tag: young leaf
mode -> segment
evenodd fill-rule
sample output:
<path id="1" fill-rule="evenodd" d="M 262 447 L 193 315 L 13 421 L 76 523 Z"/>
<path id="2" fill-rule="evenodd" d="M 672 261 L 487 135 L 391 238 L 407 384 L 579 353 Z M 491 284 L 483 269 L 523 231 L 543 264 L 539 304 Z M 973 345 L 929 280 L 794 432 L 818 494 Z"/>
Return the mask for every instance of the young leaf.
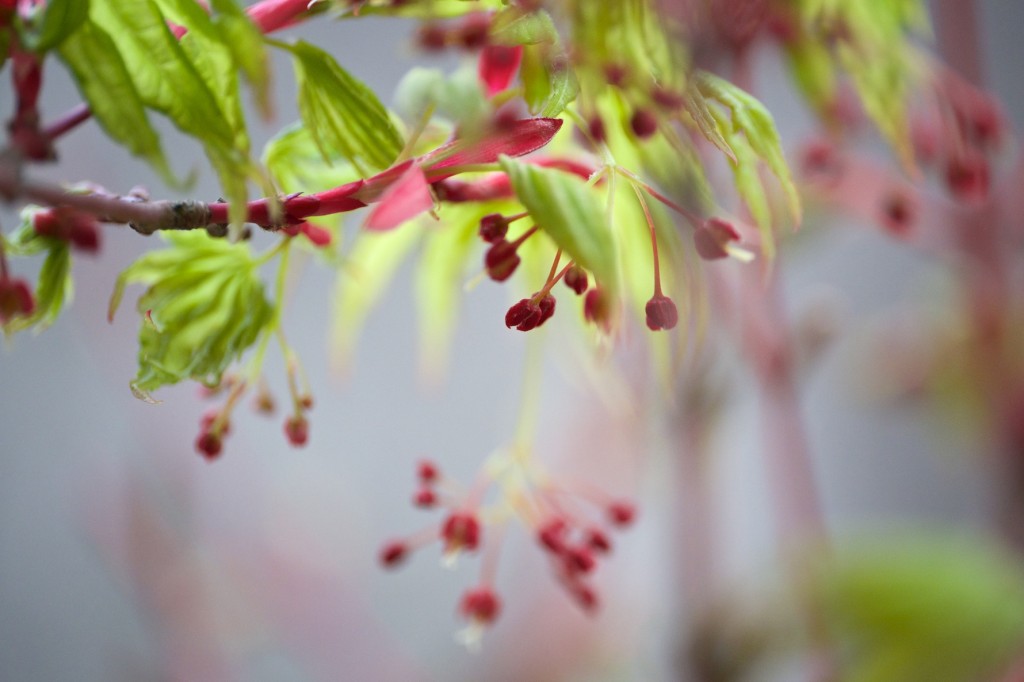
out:
<path id="1" fill-rule="evenodd" d="M 742 132 L 752 151 L 764 161 L 779 180 L 785 194 L 790 211 L 795 221 L 799 223 L 801 214 L 800 198 L 792 178 L 781 147 L 781 141 L 772 116 L 764 106 L 753 96 L 725 80 L 706 72 L 699 72 L 696 77 L 696 82 L 699 93 L 705 97 L 713 99 L 724 105 L 731 114 L 733 132 Z M 734 151 L 736 146 L 730 145 Z"/>
<path id="2" fill-rule="evenodd" d="M 71 71 L 82 95 L 88 103 L 94 116 L 101 126 L 113 139 L 127 147 L 130 152 L 147 160 L 166 180 L 173 180 L 157 135 L 145 111 L 142 99 L 115 43 L 105 31 L 91 20 L 87 20 L 61 44 L 58 50 L 61 58 Z"/>
<path id="3" fill-rule="evenodd" d="M 267 300 L 248 246 L 211 238 L 202 231 L 169 235 L 170 248 L 143 256 L 119 276 L 112 296 L 110 312 L 112 316 L 127 284 L 142 283 L 150 285 L 138 302 L 137 309 L 143 319 L 140 329 L 139 370 L 132 384 L 133 392 L 143 396 L 160 387 L 191 378 L 208 384 L 217 383 L 225 369 L 252 345 L 273 318 L 274 308 Z"/>
<path id="4" fill-rule="evenodd" d="M 294 55 L 294 66 L 299 89 L 299 108 L 302 118 L 325 158 L 329 162 L 328 150 L 337 150 L 362 172 L 368 169 L 378 170 L 388 167 L 402 150 L 403 140 L 395 128 L 385 108 L 372 91 L 342 68 L 330 54 L 304 41 L 285 47 Z"/>
<path id="5" fill-rule="evenodd" d="M 1017 563 L 993 546 L 976 540 L 923 537 L 920 533 L 897 542 L 888 541 L 847 552 L 832 560 L 822 573 L 822 605 L 834 621 L 837 650 L 844 651 L 845 668 L 840 677 L 851 682 L 882 682 L 896 679 L 907 682 L 959 682 L 966 680 L 996 679 L 1019 653 L 1024 637 L 1024 578 Z"/>
<path id="6" fill-rule="evenodd" d="M 614 241 L 603 211 L 603 203 L 596 190 L 589 186 L 577 175 L 525 163 L 503 156 L 500 160 L 501 166 L 508 176 L 518 199 L 526 208 L 537 225 L 552 238 L 565 254 L 587 270 L 593 273 L 602 286 L 614 292 L 617 286 L 618 274 Z"/>
<path id="7" fill-rule="evenodd" d="M 371 309 L 384 293 L 398 267 L 418 241 L 421 233 L 418 229 L 402 229 L 384 233 L 365 231 L 360 232 L 349 255 L 349 266 L 339 273 L 335 289 L 335 302 L 331 336 L 333 350 L 332 360 L 337 367 L 346 367 L 350 359 L 360 332 Z"/>
<path id="8" fill-rule="evenodd" d="M 42 53 L 58 46 L 80 26 L 87 20 L 89 9 L 89 0 L 48 0 L 39 23 L 39 28 L 29 46 L 32 50 Z"/>

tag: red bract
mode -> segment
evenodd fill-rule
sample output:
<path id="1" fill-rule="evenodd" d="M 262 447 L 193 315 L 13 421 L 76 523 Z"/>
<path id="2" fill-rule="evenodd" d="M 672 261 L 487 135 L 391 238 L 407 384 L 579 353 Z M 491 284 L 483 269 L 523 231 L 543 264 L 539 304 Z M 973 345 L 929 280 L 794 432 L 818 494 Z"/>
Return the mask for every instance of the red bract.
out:
<path id="1" fill-rule="evenodd" d="M 429 182 L 437 182 L 453 175 L 448 169 L 459 166 L 495 163 L 501 155 L 517 157 L 526 155 L 546 145 L 561 127 L 563 122 L 559 119 L 545 118 L 530 118 L 503 125 L 476 139 L 457 139 L 420 158 L 420 162 L 423 167 Z"/>
<path id="2" fill-rule="evenodd" d="M 497 45 L 491 45 L 484 48 L 480 55 L 479 68 L 479 76 L 485 87 L 486 93 L 490 97 L 506 89 L 514 78 L 520 66 L 523 48 L 519 46 L 512 47 Z"/>
<path id="3" fill-rule="evenodd" d="M 25 281 L 19 279 L 5 278 L 0 278 L 0 324 L 5 324 L 15 317 L 28 317 L 34 312 L 35 304 L 31 289 Z"/>
<path id="4" fill-rule="evenodd" d="M 422 169 L 415 165 L 410 164 L 403 174 L 383 192 L 378 203 L 371 211 L 365 224 L 368 230 L 388 230 L 398 226 L 406 221 L 431 209 L 435 203 Z"/>
<path id="5" fill-rule="evenodd" d="M 299 226 L 299 231 L 306 236 L 313 245 L 319 247 L 326 247 L 332 242 L 332 233 L 326 229 L 308 222 L 304 222 Z"/>

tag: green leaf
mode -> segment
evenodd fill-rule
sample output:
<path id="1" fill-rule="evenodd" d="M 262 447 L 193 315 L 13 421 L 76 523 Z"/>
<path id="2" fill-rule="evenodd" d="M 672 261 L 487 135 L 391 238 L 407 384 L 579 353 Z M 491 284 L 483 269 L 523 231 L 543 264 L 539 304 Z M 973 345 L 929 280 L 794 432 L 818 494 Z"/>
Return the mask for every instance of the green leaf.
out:
<path id="1" fill-rule="evenodd" d="M 274 307 L 266 299 L 256 263 L 246 244 L 233 244 L 223 239 L 212 239 L 202 230 L 169 235 L 170 248 L 143 256 L 120 275 L 111 298 L 110 313 L 112 318 L 127 284 L 142 283 L 150 285 L 138 301 L 137 310 L 143 317 L 139 338 L 139 370 L 132 384 L 133 392 L 145 399 L 150 391 L 190 378 L 209 384 L 218 383 L 224 371 L 250 347 L 273 319 Z"/>
<path id="2" fill-rule="evenodd" d="M 789 209 L 795 221 L 799 223 L 801 216 L 800 199 L 782 150 L 781 141 L 772 116 L 760 101 L 731 83 L 707 72 L 699 72 L 696 76 L 697 90 L 704 96 L 718 101 L 730 111 L 733 132 L 742 132 L 746 141 L 755 154 L 766 163 L 774 175 L 778 178 L 786 197 Z M 730 147 L 736 152 L 736 145 L 730 142 Z"/>
<path id="3" fill-rule="evenodd" d="M 554 44 L 558 42 L 559 38 L 555 25 L 549 13 L 543 10 L 533 11 L 527 11 L 513 5 L 496 14 L 492 21 L 489 34 L 492 43 L 502 45 L 512 46 L 519 45 L 531 45 L 541 43 Z"/>
<path id="4" fill-rule="evenodd" d="M 825 567 L 821 582 L 824 608 L 832 617 L 845 659 L 842 679 L 852 682 L 961 682 L 965 680 L 996 679 L 1024 644 L 1024 574 L 1019 563 L 991 544 L 974 539 L 951 539 L 917 533 L 911 537 L 889 540 L 842 553 Z"/>
<path id="5" fill-rule="evenodd" d="M 433 374 L 440 375 L 443 371 L 458 314 L 458 305 L 465 282 L 467 263 L 478 241 L 477 234 L 480 219 L 486 214 L 500 210 L 492 204 L 479 205 L 448 205 L 441 212 L 442 224 L 428 226 L 423 251 L 418 266 L 415 287 L 418 309 L 421 349 L 421 365 Z"/>
<path id="6" fill-rule="evenodd" d="M 71 261 L 70 248 L 67 243 L 49 239 L 43 239 L 47 246 L 47 255 L 40 270 L 35 292 L 35 310 L 31 316 L 15 318 L 8 323 L 5 330 L 12 333 L 32 328 L 37 332 L 41 332 L 54 323 L 67 302 L 71 300 L 73 293 L 73 280 L 71 276 Z"/>
<path id="7" fill-rule="evenodd" d="M 179 42 L 167 27 L 167 19 L 153 0 L 93 0 L 92 18 L 111 36 L 125 60 L 132 64 L 132 79 L 144 103 L 168 116 L 179 129 L 213 147 L 230 148 L 235 144 L 236 131 L 231 124 L 223 107 Z"/>
<path id="8" fill-rule="evenodd" d="M 351 165 L 346 162 L 337 160 L 332 164 L 326 163 L 308 129 L 300 121 L 283 129 L 265 145 L 261 158 L 263 164 L 268 168 L 284 191 L 313 193 L 326 190 L 358 179 L 359 175 Z"/>
<path id="9" fill-rule="evenodd" d="M 29 46 L 32 50 L 41 53 L 57 47 L 86 21 L 89 11 L 89 0 L 48 0 L 42 15 L 37 33 Z"/>
<path id="10" fill-rule="evenodd" d="M 123 145 L 133 154 L 145 158 L 167 181 L 173 179 L 157 135 L 149 120 L 141 97 L 115 43 L 103 29 L 91 21 L 85 21 L 58 49 L 61 58 L 70 70 L 82 95 L 88 103 L 95 118 L 111 138 Z"/>
<path id="11" fill-rule="evenodd" d="M 397 268 L 419 240 L 421 232 L 410 225 L 406 229 L 383 232 L 360 231 L 349 257 L 348 268 L 339 273 L 335 289 L 335 305 L 331 333 L 333 362 L 340 367 L 347 366 L 362 328 L 369 313 L 383 295 Z"/>
<path id="12" fill-rule="evenodd" d="M 329 150 L 337 150 L 362 172 L 383 169 L 391 165 L 403 148 L 403 140 L 392 123 L 387 111 L 372 91 L 342 68 L 330 54 L 304 41 L 291 45 L 282 45 L 294 55 L 294 66 L 299 89 L 299 109 L 304 123 L 313 136 L 326 160 L 330 163 Z"/>
<path id="13" fill-rule="evenodd" d="M 499 162 L 509 178 L 517 198 L 526 208 L 537 225 L 552 238 L 564 253 L 593 274 L 602 285 L 614 294 L 618 284 L 617 260 L 614 240 L 606 220 L 600 195 L 576 175 L 553 169 L 543 168 L 502 155 Z"/>
<path id="14" fill-rule="evenodd" d="M 265 47 L 262 34 L 242 8 L 233 0 L 213 0 L 211 5 L 219 14 L 214 18 L 214 22 L 224 43 L 230 50 L 235 64 L 240 68 L 253 92 L 256 104 L 265 120 L 271 118 L 273 111 L 272 103 L 270 63 Z"/>

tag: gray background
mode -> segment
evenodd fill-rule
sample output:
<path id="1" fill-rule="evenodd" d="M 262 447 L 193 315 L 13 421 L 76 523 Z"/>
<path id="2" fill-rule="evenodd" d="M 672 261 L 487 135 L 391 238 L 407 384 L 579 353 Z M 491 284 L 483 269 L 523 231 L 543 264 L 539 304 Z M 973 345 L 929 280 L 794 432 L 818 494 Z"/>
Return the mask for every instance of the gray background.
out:
<path id="1" fill-rule="evenodd" d="M 595 430 L 585 390 L 549 364 L 537 452 L 556 467 L 612 474 L 607 487 L 643 500 L 643 519 L 601 571 L 605 608 L 597 619 L 585 618 L 566 602 L 521 530 L 511 531 L 498 574 L 507 612 L 480 656 L 469 656 L 452 641 L 457 597 L 478 575 L 473 561 L 452 572 L 439 568 L 433 547 L 395 574 L 381 572 L 374 561 L 381 539 L 420 528 L 427 520 L 408 506 L 416 458 L 433 455 L 455 476 L 468 482 L 485 456 L 512 436 L 525 340 L 501 326 L 507 291 L 483 284 L 466 297 L 449 377 L 439 389 L 427 390 L 417 379 L 410 271 L 405 269 L 371 318 L 351 371 L 344 379 L 329 374 L 326 345 L 331 278 L 311 263 L 295 286 L 285 328 L 311 375 L 315 398 L 310 446 L 292 451 L 282 441 L 279 415 L 268 421 L 242 410 L 222 460 L 210 466 L 191 449 L 201 411 L 193 386 L 162 391 L 160 406 L 143 405 L 126 390 L 134 369 L 136 318 L 127 304 L 112 326 L 104 322 L 106 301 L 118 271 L 151 243 L 126 230 L 109 227 L 99 258 L 77 258 L 74 307 L 46 334 L 16 338 L 0 355 L 0 675 L 8 680 L 194 679 L 222 676 L 212 661 L 230 659 L 233 676 L 246 679 L 659 679 L 669 676 L 666 647 L 675 615 L 671 609 L 670 492 L 656 435 L 647 463 L 633 476 L 630 437 L 658 432 L 648 424 L 605 422 L 603 447 L 586 448 Z M 925 420 L 865 401 L 850 384 L 863 326 L 928 280 L 927 260 L 842 219 L 795 250 L 785 269 L 786 289 L 797 306 L 825 286 L 843 300 L 845 335 L 810 378 L 803 393 L 828 517 L 838 530 L 916 523 L 980 524 L 987 516 L 988 481 L 964 454 L 935 442 Z M 728 553 L 727 572 L 739 584 L 752 581 L 774 550 L 753 406 L 742 386 L 721 445 L 722 535 Z M 410 23 L 371 20 L 339 24 L 323 20 L 285 34 L 300 35 L 333 51 L 344 65 L 381 93 L 389 93 L 416 58 L 409 45 Z M 144 166 L 108 144 L 91 121 L 61 142 L 61 165 L 31 171 L 56 180 L 91 180 L 121 192 L 140 182 L 162 197 L 161 185 Z M 986 51 L 994 88 L 1020 125 L 1024 99 L 1019 83 L 1024 59 L 1024 3 L 983 2 Z M 758 76 L 791 150 L 806 125 L 773 59 L 764 60 Z M 48 71 L 43 111 L 52 117 L 79 100 L 57 65 Z M 274 63 L 280 124 L 294 119 L 292 76 L 288 64 Z M 168 130 L 166 138 L 177 171 L 203 166 L 198 148 Z M 272 350 L 266 371 L 276 395 L 283 396 L 282 363 Z M 212 197 L 216 188 L 205 174 L 193 194 Z M 11 229 L 14 213 L 0 208 L 3 229 Z M 0 115 L 9 116 L 9 93 L 4 89 Z"/>

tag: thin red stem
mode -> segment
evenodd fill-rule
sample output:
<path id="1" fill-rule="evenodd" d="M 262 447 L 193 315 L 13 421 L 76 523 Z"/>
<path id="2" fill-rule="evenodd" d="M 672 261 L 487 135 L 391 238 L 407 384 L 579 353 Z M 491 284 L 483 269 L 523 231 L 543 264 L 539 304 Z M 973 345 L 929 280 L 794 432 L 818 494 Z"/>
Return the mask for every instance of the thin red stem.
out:
<path id="1" fill-rule="evenodd" d="M 660 274 L 660 263 L 655 225 L 647 203 L 639 187 L 633 185 L 634 191 L 642 208 L 649 229 L 652 246 L 654 281 L 654 294 L 657 298 L 663 295 Z"/>

